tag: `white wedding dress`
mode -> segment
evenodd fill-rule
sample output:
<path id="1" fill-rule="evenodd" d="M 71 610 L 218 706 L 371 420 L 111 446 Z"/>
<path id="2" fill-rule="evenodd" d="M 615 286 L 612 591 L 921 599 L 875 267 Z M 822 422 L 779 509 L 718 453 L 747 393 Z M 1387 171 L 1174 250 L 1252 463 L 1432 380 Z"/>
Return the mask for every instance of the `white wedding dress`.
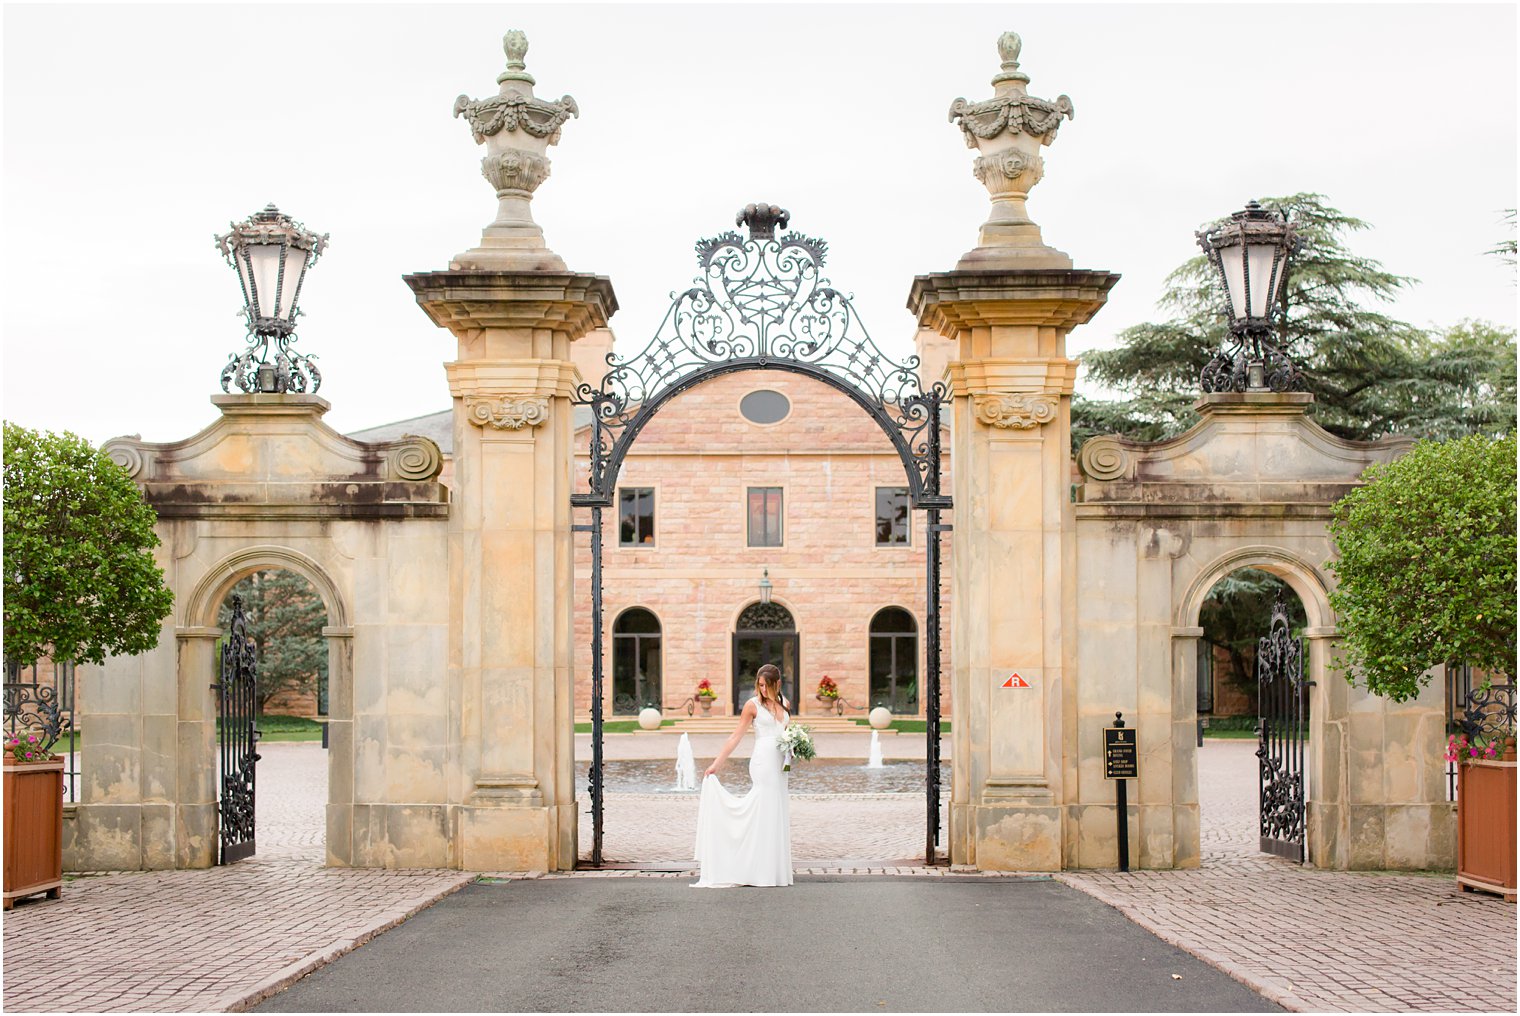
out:
<path id="1" fill-rule="evenodd" d="M 700 879 L 692 887 L 725 888 L 740 886 L 792 886 L 788 774 L 783 771 L 784 757 L 776 742 L 786 723 L 779 722 L 753 697 L 757 712 L 753 725 L 754 743 L 749 765 L 752 789 L 741 798 L 726 790 L 714 774 L 703 781 L 699 805 L 695 856 L 700 864 Z"/>

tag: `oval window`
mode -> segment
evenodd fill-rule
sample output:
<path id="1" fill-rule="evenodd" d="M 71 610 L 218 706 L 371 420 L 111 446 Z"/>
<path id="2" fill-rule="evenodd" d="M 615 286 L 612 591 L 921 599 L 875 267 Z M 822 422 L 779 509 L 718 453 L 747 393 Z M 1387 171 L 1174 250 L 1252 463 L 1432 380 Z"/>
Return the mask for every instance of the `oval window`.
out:
<path id="1" fill-rule="evenodd" d="M 781 421 L 789 414 L 790 404 L 786 396 L 779 392 L 771 390 L 756 390 L 741 398 L 740 408 L 741 414 L 749 421 L 758 424 L 773 424 Z"/>

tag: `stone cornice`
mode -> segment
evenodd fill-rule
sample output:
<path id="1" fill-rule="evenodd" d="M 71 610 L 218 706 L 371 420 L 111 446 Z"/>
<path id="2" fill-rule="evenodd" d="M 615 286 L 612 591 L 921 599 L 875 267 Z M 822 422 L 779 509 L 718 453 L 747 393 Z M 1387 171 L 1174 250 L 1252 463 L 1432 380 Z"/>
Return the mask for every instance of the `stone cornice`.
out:
<path id="1" fill-rule="evenodd" d="M 543 329 L 567 333 L 573 340 L 605 324 L 618 307 L 610 280 L 603 276 L 564 272 L 509 272 L 473 270 L 416 273 L 402 277 L 434 324 L 454 331 L 484 329 Z"/>
<path id="2" fill-rule="evenodd" d="M 952 361 L 947 367 L 952 393 L 957 396 L 981 396 L 1017 393 L 1042 393 L 1056 395 L 1072 394 L 1078 365 L 1075 360 L 1059 357 L 1055 358 L 989 358 L 967 361 Z"/>
<path id="3" fill-rule="evenodd" d="M 907 303 L 920 325 L 951 337 L 968 328 L 992 326 L 1047 326 L 1068 330 L 1091 319 L 1106 301 L 1108 292 L 1121 277 L 1115 273 L 1072 269 L 1035 269 L 1015 271 L 962 271 L 916 276 Z"/>
<path id="4" fill-rule="evenodd" d="M 457 361 L 444 364 L 450 392 L 456 398 L 498 399 L 504 397 L 539 400 L 573 396 L 576 382 L 575 367 L 571 362 L 545 359 L 523 359 L 519 360 L 479 360 Z"/>

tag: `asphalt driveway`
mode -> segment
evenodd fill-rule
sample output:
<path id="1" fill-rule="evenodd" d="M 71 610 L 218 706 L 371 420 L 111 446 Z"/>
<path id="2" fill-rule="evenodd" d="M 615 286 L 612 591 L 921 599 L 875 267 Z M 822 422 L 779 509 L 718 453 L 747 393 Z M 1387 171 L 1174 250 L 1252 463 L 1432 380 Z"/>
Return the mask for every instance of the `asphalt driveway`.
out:
<path id="1" fill-rule="evenodd" d="M 1140 929 L 1112 909 L 1052 880 L 810 877 L 789 889 L 695 890 L 684 879 L 580 877 L 473 884 L 257 1006 L 262 1011 L 1281 1011 L 1243 985 Z"/>

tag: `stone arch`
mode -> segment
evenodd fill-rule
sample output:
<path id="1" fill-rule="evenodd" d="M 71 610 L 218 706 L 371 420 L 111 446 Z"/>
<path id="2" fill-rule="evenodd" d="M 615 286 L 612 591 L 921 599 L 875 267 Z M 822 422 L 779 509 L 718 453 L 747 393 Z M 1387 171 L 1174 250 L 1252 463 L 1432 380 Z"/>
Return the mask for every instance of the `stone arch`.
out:
<path id="1" fill-rule="evenodd" d="M 1197 573 L 1177 602 L 1173 624 L 1179 628 L 1197 627 L 1203 604 L 1213 587 L 1224 577 L 1242 568 L 1256 568 L 1274 575 L 1286 582 L 1304 605 L 1310 628 L 1320 629 L 1334 627 L 1334 615 L 1329 603 L 1329 585 L 1322 571 L 1292 552 L 1272 545 L 1250 545 L 1233 549 L 1217 557 Z"/>
<path id="2" fill-rule="evenodd" d="M 307 579 L 322 598 L 327 611 L 328 627 L 348 628 L 351 623 L 345 602 L 327 571 L 314 559 L 294 549 L 278 545 L 255 545 L 240 549 L 222 558 L 203 575 L 184 602 L 184 609 L 179 622 L 182 627 L 217 627 L 217 613 L 223 600 L 234 585 L 249 574 L 265 568 L 290 570 Z"/>

